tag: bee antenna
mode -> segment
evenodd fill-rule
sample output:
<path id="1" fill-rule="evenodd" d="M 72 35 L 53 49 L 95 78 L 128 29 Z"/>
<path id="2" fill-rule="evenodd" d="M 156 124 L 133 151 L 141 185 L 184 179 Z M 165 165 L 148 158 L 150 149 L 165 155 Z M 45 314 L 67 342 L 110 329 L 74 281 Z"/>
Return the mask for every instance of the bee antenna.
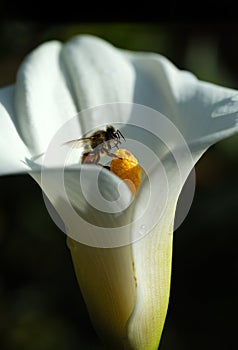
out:
<path id="1" fill-rule="evenodd" d="M 124 140 L 125 141 L 126 141 L 125 137 L 123 135 L 120 131 L 121 130 L 117 130 L 117 132 Z"/>

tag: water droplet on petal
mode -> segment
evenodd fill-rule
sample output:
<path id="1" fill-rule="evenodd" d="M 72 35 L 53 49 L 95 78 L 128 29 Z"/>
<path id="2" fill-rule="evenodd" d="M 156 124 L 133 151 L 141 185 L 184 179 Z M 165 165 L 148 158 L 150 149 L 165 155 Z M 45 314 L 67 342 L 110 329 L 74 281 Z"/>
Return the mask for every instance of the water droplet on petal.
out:
<path id="1" fill-rule="evenodd" d="M 144 224 L 140 226 L 139 232 L 142 236 L 143 235 L 146 233 L 146 224 L 145 226 Z"/>

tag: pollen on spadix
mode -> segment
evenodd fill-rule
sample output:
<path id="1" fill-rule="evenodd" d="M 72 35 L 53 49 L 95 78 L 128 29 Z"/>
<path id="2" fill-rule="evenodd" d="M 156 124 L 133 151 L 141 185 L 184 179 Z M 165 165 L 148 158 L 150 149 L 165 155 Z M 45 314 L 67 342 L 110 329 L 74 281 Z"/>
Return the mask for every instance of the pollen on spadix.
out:
<path id="1" fill-rule="evenodd" d="M 138 161 L 131 152 L 125 149 L 120 149 L 115 152 L 115 155 L 120 158 L 113 158 L 110 164 L 110 171 L 112 172 L 122 179 L 127 185 L 133 194 L 134 195 L 135 195 L 138 189 L 141 182 L 141 174 L 142 170 L 139 165 Z"/>

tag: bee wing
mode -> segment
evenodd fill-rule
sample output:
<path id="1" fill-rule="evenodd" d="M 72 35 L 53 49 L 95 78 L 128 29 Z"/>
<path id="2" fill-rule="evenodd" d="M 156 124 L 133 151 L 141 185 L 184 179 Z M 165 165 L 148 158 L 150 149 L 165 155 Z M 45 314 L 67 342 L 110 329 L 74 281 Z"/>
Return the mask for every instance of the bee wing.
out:
<path id="1" fill-rule="evenodd" d="M 77 139 L 69 141 L 63 144 L 64 145 L 66 145 L 70 147 L 76 148 L 80 148 L 88 144 L 89 144 L 90 140 L 90 138 L 79 138 L 81 139 Z"/>

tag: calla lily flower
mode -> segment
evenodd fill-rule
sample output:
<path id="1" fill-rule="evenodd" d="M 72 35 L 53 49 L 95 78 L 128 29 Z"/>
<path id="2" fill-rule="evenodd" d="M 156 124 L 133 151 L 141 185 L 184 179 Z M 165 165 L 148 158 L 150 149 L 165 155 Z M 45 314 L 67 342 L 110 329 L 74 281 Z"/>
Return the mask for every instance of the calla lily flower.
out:
<path id="1" fill-rule="evenodd" d="M 68 234 L 68 245 L 71 251 L 75 270 L 80 287 L 95 329 L 103 340 L 112 347 L 122 349 L 152 350 L 158 347 L 164 324 L 169 300 L 172 252 L 172 236 L 176 205 L 183 185 L 193 166 L 210 146 L 238 131 L 238 92 L 233 90 L 198 80 L 193 74 L 178 69 L 168 60 L 159 54 L 123 51 L 96 37 L 83 35 L 74 38 L 65 44 L 56 41 L 46 42 L 29 54 L 19 68 L 16 84 L 0 89 L 0 174 L 30 173 L 42 187 L 64 223 Z M 86 237 L 91 233 L 83 226 L 73 227 L 64 204 L 54 189 L 55 170 L 47 169 L 49 187 L 40 180 L 40 170 L 44 163 L 40 156 L 46 152 L 57 131 L 78 114 L 78 133 L 82 134 L 108 122 L 117 123 L 126 126 L 129 122 L 132 126 L 138 123 L 137 112 L 131 115 L 129 106 L 134 104 L 153 113 L 157 111 L 166 117 L 169 124 L 179 131 L 179 136 L 188 147 L 191 157 L 183 157 L 184 150 L 177 148 L 173 137 L 169 142 L 174 156 L 179 158 L 182 177 L 178 181 L 178 167 L 171 160 L 162 144 L 151 141 L 151 147 L 166 169 L 169 188 L 169 192 L 163 214 L 155 225 L 140 239 L 124 244 L 115 244 L 113 248 L 92 244 L 85 244 L 74 236 L 78 228 L 79 235 L 86 230 Z M 111 229 L 125 224 L 141 211 L 148 196 L 148 182 L 144 180 L 133 202 L 133 208 L 120 212 L 124 202 L 131 200 L 131 193 L 127 186 L 116 176 L 107 170 L 101 170 L 101 192 L 112 201 L 116 200 L 116 189 L 120 186 L 120 201 L 117 213 L 109 214 L 90 209 L 82 193 L 78 191 L 78 173 L 83 173 L 80 164 L 76 170 L 67 170 L 65 176 L 69 178 L 68 188 L 74 208 L 94 225 Z M 96 109 L 106 105 L 109 109 L 116 105 L 115 118 L 107 116 L 97 117 L 97 113 L 89 113 L 89 118 L 84 118 L 80 112 Z M 90 198 L 90 187 L 98 175 L 98 167 L 85 167 L 87 172 L 86 187 Z M 163 119 L 155 118 L 151 127 L 155 130 L 160 130 Z M 153 196 L 154 206 L 153 217 L 156 217 L 160 193 Z M 152 185 L 159 180 L 152 170 Z M 140 119 L 141 126 L 151 122 Z M 145 218 L 145 229 L 151 217 Z M 137 137 L 132 128 L 131 137 Z M 130 231 L 136 230 L 132 224 Z"/>

